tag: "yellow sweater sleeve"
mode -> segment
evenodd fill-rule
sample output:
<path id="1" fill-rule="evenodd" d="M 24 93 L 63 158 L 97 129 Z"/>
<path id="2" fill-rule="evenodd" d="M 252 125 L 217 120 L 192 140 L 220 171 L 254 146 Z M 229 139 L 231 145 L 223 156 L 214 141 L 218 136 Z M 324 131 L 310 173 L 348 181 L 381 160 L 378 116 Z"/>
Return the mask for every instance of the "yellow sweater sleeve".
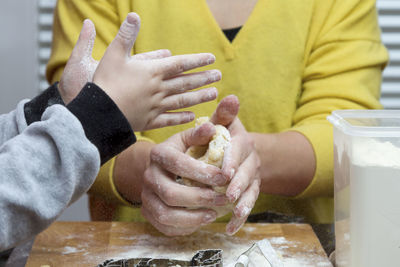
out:
<path id="1" fill-rule="evenodd" d="M 114 1 L 86 0 L 58 0 L 54 15 L 52 53 L 47 66 L 46 75 L 49 82 L 52 83 L 59 80 L 61 76 L 70 54 L 79 36 L 83 21 L 87 18 L 91 19 L 98 30 L 97 33 L 93 51 L 93 59 L 100 60 L 106 49 L 118 32 L 121 19 L 117 11 Z M 113 175 L 116 157 L 114 158 L 102 166 L 94 184 L 89 191 L 90 194 L 94 194 L 100 196 L 109 201 L 118 203 L 124 205 L 132 205 L 120 195 L 115 186 L 113 179 Z M 139 133 L 135 133 L 138 141 L 152 141 Z"/>
<path id="2" fill-rule="evenodd" d="M 380 31 L 377 21 L 377 14 L 374 0 L 344 0 L 342 1 L 333 1 L 331 6 L 324 4 L 328 15 L 324 17 L 316 15 L 314 25 L 323 25 L 311 29 L 310 35 L 316 37 L 311 40 L 309 56 L 305 60 L 303 76 L 303 90 L 298 102 L 298 108 L 294 115 L 294 126 L 291 130 L 297 131 L 303 134 L 313 146 L 316 159 L 316 171 L 312 182 L 297 198 L 319 197 L 333 196 L 333 132 L 332 127 L 325 118 L 334 110 L 341 109 L 376 109 L 381 108 L 379 101 L 382 70 L 388 59 L 387 51 L 380 41 Z"/>

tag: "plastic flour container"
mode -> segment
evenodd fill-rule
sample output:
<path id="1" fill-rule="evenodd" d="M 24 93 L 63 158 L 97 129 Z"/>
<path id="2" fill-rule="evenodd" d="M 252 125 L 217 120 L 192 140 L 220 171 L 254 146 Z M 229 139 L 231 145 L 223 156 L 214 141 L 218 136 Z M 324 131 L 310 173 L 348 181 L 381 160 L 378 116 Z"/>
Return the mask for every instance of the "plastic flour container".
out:
<path id="1" fill-rule="evenodd" d="M 327 118 L 334 126 L 334 191 L 335 213 L 336 263 L 338 267 L 393 267 L 400 266 L 400 111 L 386 110 L 343 110 L 334 112 Z"/>

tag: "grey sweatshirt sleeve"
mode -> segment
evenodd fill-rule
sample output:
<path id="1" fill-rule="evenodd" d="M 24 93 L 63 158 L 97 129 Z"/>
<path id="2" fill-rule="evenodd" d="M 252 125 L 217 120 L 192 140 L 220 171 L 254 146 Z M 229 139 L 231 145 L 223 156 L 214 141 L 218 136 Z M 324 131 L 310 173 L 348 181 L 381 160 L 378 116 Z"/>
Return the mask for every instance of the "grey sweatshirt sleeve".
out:
<path id="1" fill-rule="evenodd" d="M 26 119 L 25 121 L 24 114 L 24 106 L 28 101 L 29 100 L 24 100 L 19 103 L 16 109 L 7 114 L 4 114 L 0 115 L 0 146 L 5 142 L 10 139 L 14 137 L 24 130 L 27 126 Z M 16 119 L 19 118 L 21 119 Z"/>
<path id="2" fill-rule="evenodd" d="M 24 101 L 19 104 L 16 110 L 6 115 L 0 116 L 1 141 L 0 148 L 0 251 L 16 246 L 30 239 L 47 227 L 59 216 L 66 207 L 76 200 L 89 189 L 97 174 L 101 163 L 121 152 L 136 140 L 127 120 L 112 100 L 99 88 L 93 84 L 87 84 L 76 98 L 66 107 L 55 103 L 42 95 L 29 102 Z M 41 108 L 45 102 L 46 109 Z"/>
<path id="3" fill-rule="evenodd" d="M 100 166 L 100 160 L 99 153 L 95 146 L 86 138 L 85 133 L 78 119 L 64 107 L 60 105 L 51 106 L 43 113 L 42 120 L 27 127 L 19 134 L 13 138 L 3 143 L 0 147 L 0 251 L 10 248 L 31 238 L 51 224 L 67 206 L 88 190 L 95 178 Z M 20 120 L 25 120 L 25 117 L 16 116 L 17 124 L 21 124 Z M 16 110 L 16 114 L 23 114 L 23 111 Z M 22 104 L 17 109 L 23 109 Z"/>

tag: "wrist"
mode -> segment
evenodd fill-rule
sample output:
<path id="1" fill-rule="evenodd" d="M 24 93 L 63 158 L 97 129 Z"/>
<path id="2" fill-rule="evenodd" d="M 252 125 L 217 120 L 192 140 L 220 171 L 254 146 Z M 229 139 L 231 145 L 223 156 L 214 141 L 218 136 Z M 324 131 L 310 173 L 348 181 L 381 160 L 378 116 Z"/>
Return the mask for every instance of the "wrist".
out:
<path id="1" fill-rule="evenodd" d="M 144 172 L 149 165 L 150 161 L 150 152 L 154 144 L 144 141 L 139 141 L 117 156 L 113 176 L 113 182 L 117 191 L 123 198 L 129 202 L 134 204 L 141 203 L 141 196 Z"/>
<path id="2" fill-rule="evenodd" d="M 298 132 L 290 131 L 280 133 L 268 134 L 252 133 L 251 135 L 254 139 L 259 157 L 261 161 L 260 173 L 261 179 L 261 192 L 268 194 L 287 196 L 291 197 L 299 194 L 304 191 L 307 186 L 311 183 L 315 170 L 315 159 L 313 149 L 307 138 Z"/>

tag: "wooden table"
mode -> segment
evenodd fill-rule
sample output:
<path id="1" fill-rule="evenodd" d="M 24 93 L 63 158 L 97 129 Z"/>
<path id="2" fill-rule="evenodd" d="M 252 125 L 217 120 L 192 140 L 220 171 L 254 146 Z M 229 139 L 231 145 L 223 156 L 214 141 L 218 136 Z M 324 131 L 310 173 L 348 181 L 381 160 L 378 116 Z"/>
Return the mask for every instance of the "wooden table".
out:
<path id="1" fill-rule="evenodd" d="M 203 228 L 198 232 L 188 237 L 167 237 L 162 235 L 149 224 L 141 223 L 113 222 L 56 222 L 37 237 L 26 266 L 33 267 L 49 266 L 53 267 L 70 266 L 96 266 L 108 259 L 129 258 L 139 256 L 138 253 L 154 253 L 159 256 L 167 256 L 171 255 L 159 255 L 166 249 L 178 253 L 184 250 L 195 251 L 199 249 L 216 248 L 223 248 L 224 254 L 236 253 L 250 246 L 255 240 L 268 239 L 284 262 L 285 267 L 306 266 L 332 267 L 311 227 L 305 224 L 246 224 L 234 237 L 224 235 L 225 224 L 215 223 Z M 139 251 L 144 247 L 146 251 Z"/>

